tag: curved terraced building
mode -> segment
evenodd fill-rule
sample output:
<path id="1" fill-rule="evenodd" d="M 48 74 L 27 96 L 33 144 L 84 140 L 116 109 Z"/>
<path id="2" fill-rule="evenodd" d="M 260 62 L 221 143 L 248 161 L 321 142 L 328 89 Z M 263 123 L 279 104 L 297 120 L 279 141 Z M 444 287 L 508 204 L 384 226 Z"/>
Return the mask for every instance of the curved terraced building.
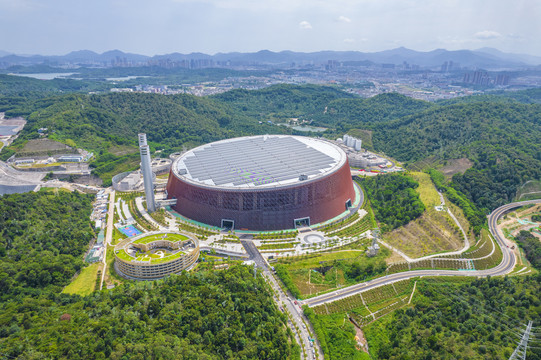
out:
<path id="1" fill-rule="evenodd" d="M 229 139 L 207 144 L 188 151 L 173 162 L 167 187 L 168 198 L 178 199 L 174 209 L 180 214 L 192 220 L 219 227 L 252 230 L 280 230 L 321 223 L 345 213 L 352 204 L 356 195 L 346 154 L 337 146 L 327 141 L 307 137 L 283 135 L 266 135 Z"/>
<path id="2" fill-rule="evenodd" d="M 194 264 L 197 260 L 199 256 L 199 241 L 184 234 L 173 232 L 165 233 L 153 232 L 139 235 L 122 242 L 115 247 L 115 270 L 121 275 L 128 278 L 143 280 L 159 279 L 168 275 L 178 273 Z"/>

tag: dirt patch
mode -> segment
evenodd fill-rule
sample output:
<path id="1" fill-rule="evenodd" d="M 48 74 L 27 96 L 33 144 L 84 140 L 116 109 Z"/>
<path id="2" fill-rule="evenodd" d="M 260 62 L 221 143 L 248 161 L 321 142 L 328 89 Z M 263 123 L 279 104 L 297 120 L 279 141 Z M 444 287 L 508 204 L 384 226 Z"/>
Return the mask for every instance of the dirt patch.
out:
<path id="1" fill-rule="evenodd" d="M 458 173 L 463 173 L 474 165 L 468 158 L 463 158 L 457 159 L 447 160 L 447 164 L 443 166 L 440 170 L 447 179 Z"/>
<path id="2" fill-rule="evenodd" d="M 112 146 L 108 149 L 110 153 L 111 153 L 116 156 L 122 156 L 138 152 L 138 148 L 131 146 L 120 145 L 116 145 L 118 146 Z"/>
<path id="3" fill-rule="evenodd" d="M 401 255 L 394 251 L 392 251 L 391 255 L 385 259 L 385 260 L 388 266 L 389 265 L 395 263 L 404 262 L 405 260 Z"/>
<path id="4" fill-rule="evenodd" d="M 505 220 L 500 223 L 500 226 L 505 227 L 513 236 L 517 236 L 519 232 L 523 230 L 528 231 L 532 231 L 533 228 L 534 230 L 532 233 L 535 236 L 540 237 L 541 235 L 535 232 L 535 229 L 539 226 L 538 222 L 531 223 L 531 216 L 535 214 L 541 214 L 541 205 L 529 206 L 531 207 L 522 208 L 507 214 Z"/>
<path id="5" fill-rule="evenodd" d="M 363 332 L 350 318 L 350 321 L 354 326 L 356 332 L 355 337 L 357 344 L 356 348 L 367 353 L 369 353 L 368 348 L 368 344 Z"/>
<path id="6" fill-rule="evenodd" d="M 53 140 L 47 139 L 33 139 L 28 141 L 20 151 L 18 151 L 19 155 L 44 155 L 53 154 L 68 153 L 72 153 L 76 152 L 76 150 L 62 143 Z"/>

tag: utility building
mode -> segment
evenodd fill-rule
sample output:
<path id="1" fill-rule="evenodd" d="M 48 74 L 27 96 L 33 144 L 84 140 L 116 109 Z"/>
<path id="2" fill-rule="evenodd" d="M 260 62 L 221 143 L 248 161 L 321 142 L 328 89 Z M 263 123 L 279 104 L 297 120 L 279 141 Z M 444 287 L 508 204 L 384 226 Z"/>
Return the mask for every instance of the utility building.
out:
<path id="1" fill-rule="evenodd" d="M 268 230 L 288 229 L 313 225 L 335 218 L 351 208 L 356 196 L 346 154 L 337 146 L 329 142 L 308 137 L 279 135 L 264 135 L 223 140 L 198 147 L 185 153 L 174 161 L 167 186 L 168 197 L 178 200 L 173 208 L 183 216 L 207 224 L 229 229 Z"/>

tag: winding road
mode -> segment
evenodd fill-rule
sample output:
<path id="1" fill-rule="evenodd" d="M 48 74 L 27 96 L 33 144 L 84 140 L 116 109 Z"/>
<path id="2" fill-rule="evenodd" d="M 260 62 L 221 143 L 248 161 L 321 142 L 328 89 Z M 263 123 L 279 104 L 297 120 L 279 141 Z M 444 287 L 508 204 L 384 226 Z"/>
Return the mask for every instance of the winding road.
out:
<path id="1" fill-rule="evenodd" d="M 366 282 L 354 285 L 308 299 L 301 302 L 304 305 L 312 307 L 337 300 L 371 289 L 398 281 L 423 276 L 471 276 L 480 277 L 505 275 L 512 271 L 516 263 L 516 258 L 514 252 L 507 247 L 507 241 L 497 227 L 497 222 L 500 217 L 510 210 L 530 204 L 541 203 L 541 199 L 524 201 L 507 204 L 496 209 L 489 215 L 488 220 L 489 230 L 498 243 L 502 250 L 502 260 L 500 264 L 490 269 L 482 270 L 420 270 L 408 271 L 389 275 Z"/>
<path id="2" fill-rule="evenodd" d="M 299 345 L 303 344 L 304 351 L 301 350 L 301 360 L 309 359 L 307 360 L 316 359 L 316 352 L 318 359 L 323 359 L 323 353 L 318 341 L 310 342 L 310 332 L 313 333 L 313 329 L 308 330 L 306 324 L 311 327 L 311 325 L 305 316 L 299 302 L 282 291 L 282 288 L 278 285 L 278 281 L 266 261 L 251 240 L 241 239 L 241 242 L 249 256 L 262 271 L 267 283 L 275 290 L 275 300 L 282 311 L 284 306 L 290 314 L 288 324 L 295 335 Z"/>

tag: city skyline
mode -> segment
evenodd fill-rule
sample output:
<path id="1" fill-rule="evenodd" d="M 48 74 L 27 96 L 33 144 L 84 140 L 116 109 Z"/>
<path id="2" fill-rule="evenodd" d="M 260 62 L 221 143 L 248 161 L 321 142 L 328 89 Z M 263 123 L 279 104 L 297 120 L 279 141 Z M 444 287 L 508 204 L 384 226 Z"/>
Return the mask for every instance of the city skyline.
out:
<path id="1" fill-rule="evenodd" d="M 257 2 L 246 0 L 205 0 L 201 1 L 181 0 L 161 0 L 151 3 L 139 0 L 129 2 L 125 0 L 88 2 L 60 0 L 46 3 L 30 0 L 13 1 L 0 0 L 0 31 L 7 35 L 0 42 L 0 50 L 18 54 L 62 55 L 77 50 L 87 49 L 100 53 L 114 49 L 151 56 L 176 52 L 184 53 L 255 52 L 260 50 L 313 52 L 324 50 L 374 52 L 401 47 L 422 51 L 428 51 L 440 48 L 451 50 L 491 47 L 506 52 L 541 56 L 541 44 L 534 40 L 541 34 L 541 26 L 537 20 L 541 15 L 541 4 L 532 0 L 524 0 L 516 2 L 451 0 L 437 1 L 370 0 L 360 1 L 340 0 L 331 2 L 302 0 Z"/>

